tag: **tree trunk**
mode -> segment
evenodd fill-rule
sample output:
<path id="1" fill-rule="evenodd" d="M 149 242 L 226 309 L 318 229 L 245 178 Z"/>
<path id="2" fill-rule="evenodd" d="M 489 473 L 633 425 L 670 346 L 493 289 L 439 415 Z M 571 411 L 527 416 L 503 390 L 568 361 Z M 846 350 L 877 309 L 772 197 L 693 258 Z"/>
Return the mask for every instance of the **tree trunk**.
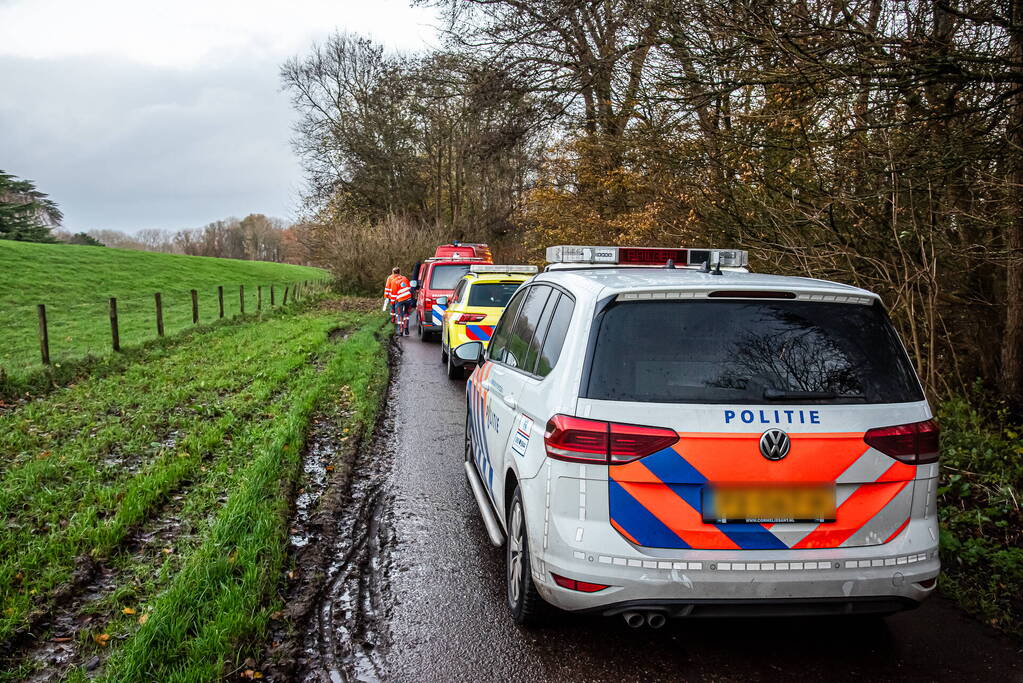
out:
<path id="1" fill-rule="evenodd" d="M 1006 314 L 1002 353 L 1002 391 L 1016 409 L 1023 407 L 1023 325 L 1023 90 L 1015 94 L 1007 135 L 1011 166 L 1009 177 L 1009 190 L 1013 205 L 1012 218 L 1006 232 L 1006 247 L 1009 255 L 1006 284 Z M 1012 5 L 1013 28 L 1010 32 L 1010 54 L 1016 70 L 1023 70 L 1023 11 L 1023 0 L 1013 0 Z"/>

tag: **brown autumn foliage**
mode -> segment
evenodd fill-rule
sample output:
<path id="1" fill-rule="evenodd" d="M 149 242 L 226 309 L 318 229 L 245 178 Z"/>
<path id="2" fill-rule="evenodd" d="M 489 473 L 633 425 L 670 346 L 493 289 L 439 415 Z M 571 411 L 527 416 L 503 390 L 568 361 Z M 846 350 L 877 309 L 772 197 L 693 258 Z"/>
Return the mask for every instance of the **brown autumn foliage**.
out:
<path id="1" fill-rule="evenodd" d="M 536 257 L 551 243 L 728 245 L 750 249 L 756 270 L 825 277 L 881 292 L 933 397 L 960 392 L 978 379 L 1009 403 L 1023 401 L 1023 0 L 766 0 L 537 0 L 439 0 L 449 29 L 445 49 L 414 58 L 392 58 L 365 41 L 339 37 L 329 48 L 285 66 L 284 79 L 303 115 L 297 142 L 311 176 L 310 206 L 334 233 L 331 259 L 335 272 L 368 284 L 379 275 L 352 274 L 351 268 L 377 272 L 337 245 L 372 240 L 404 264 L 426 254 L 438 238 L 483 239 Z M 342 84 L 332 98 L 317 100 L 308 96 L 324 81 Z M 409 223 L 392 240 L 394 215 Z"/>

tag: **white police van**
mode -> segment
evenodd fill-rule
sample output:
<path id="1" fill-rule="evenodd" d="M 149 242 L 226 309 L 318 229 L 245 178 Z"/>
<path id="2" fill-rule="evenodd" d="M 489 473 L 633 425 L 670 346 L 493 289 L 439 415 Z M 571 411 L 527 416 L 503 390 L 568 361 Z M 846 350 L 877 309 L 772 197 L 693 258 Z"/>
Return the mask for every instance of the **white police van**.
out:
<path id="1" fill-rule="evenodd" d="M 917 605 L 934 590 L 939 569 L 936 506 L 939 431 L 912 365 L 875 293 L 818 279 L 749 274 L 745 251 L 561 246 L 547 249 L 548 269 L 523 285 L 510 302 L 485 353 L 475 341 L 453 350 L 462 361 L 478 363 L 467 385 L 466 471 L 492 542 L 507 545 L 507 601 L 517 623 L 534 621 L 545 602 L 567 610 L 623 616 L 630 626 L 660 626 L 669 617 L 757 614 L 836 614 L 889 613 Z"/>

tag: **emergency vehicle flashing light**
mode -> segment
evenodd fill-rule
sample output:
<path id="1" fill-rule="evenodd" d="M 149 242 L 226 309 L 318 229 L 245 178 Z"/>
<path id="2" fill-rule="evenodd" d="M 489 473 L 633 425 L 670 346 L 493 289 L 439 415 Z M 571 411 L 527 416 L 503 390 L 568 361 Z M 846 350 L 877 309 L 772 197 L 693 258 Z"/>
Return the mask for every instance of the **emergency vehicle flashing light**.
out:
<path id="1" fill-rule="evenodd" d="M 482 264 L 480 265 L 470 265 L 470 272 L 475 273 L 497 273 L 520 274 L 534 274 L 538 273 L 538 267 L 531 265 L 504 265 Z"/>
<path id="2" fill-rule="evenodd" d="M 748 252 L 741 250 L 633 247 L 558 245 L 546 248 L 546 260 L 550 263 L 564 263 L 626 265 L 664 265 L 670 260 L 677 266 L 698 266 L 706 264 L 713 266 L 728 267 L 746 267 L 748 263 Z"/>

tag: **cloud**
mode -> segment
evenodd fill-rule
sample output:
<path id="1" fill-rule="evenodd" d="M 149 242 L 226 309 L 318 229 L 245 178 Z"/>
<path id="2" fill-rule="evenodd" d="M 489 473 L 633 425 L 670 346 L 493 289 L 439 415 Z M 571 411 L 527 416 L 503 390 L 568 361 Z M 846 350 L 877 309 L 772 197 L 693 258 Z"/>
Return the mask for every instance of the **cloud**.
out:
<path id="1" fill-rule="evenodd" d="M 365 3 L 311 0 L 282 3 L 180 0 L 171 4 L 144 1 L 0 0 L 0 67 L 5 91 L 0 101 L 0 169 L 32 180 L 59 203 L 65 214 L 65 227 L 72 230 L 195 227 L 222 217 L 258 212 L 283 217 L 293 215 L 303 179 L 289 142 L 294 115 L 277 77 L 281 61 L 304 51 L 335 28 L 370 33 L 391 48 L 414 49 L 434 34 L 421 12 L 387 0 Z"/>
<path id="2" fill-rule="evenodd" d="M 0 5 L 0 55 L 45 58 L 77 56 L 111 56 L 156 66 L 194 67 L 213 59 L 286 55 L 304 49 L 308 42 L 333 26 L 369 36 L 393 49 L 416 49 L 434 39 L 435 9 L 409 6 L 406 0 L 244 0 L 177 0 L 173 3 L 141 0 L 18 0 Z"/>
<path id="3" fill-rule="evenodd" d="M 288 143 L 292 115 L 285 95 L 279 91 L 276 61 L 233 63 L 191 72 L 91 58 L 32 60 L 0 57 L 0 72 L 16 76 L 5 84 L 6 97 L 0 107 L 0 168 L 33 180 L 64 208 L 69 229 L 105 228 L 188 227 L 227 215 L 261 212 L 278 216 L 290 214 L 302 176 Z"/>

